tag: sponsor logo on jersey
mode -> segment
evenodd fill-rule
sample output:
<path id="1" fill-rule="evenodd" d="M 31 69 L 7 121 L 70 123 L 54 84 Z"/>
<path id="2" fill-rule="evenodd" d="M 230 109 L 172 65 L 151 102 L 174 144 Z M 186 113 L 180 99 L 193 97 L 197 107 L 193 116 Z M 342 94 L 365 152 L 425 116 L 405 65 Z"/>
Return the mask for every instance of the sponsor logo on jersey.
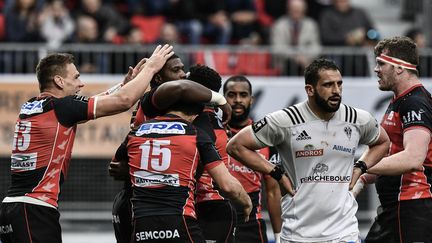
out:
<path id="1" fill-rule="evenodd" d="M 24 103 L 21 107 L 20 114 L 30 115 L 33 114 L 42 113 L 43 111 L 43 102 L 47 100 L 45 99 L 41 100 L 36 100 L 32 102 L 28 102 Z"/>
<path id="2" fill-rule="evenodd" d="M 11 155 L 11 170 L 32 170 L 36 169 L 37 153 L 15 153 Z"/>
<path id="3" fill-rule="evenodd" d="M 135 181 L 135 185 L 142 187 L 161 185 L 175 186 L 176 187 L 180 186 L 179 175 L 177 174 L 163 174 L 146 171 L 139 171 L 134 173 Z"/>
<path id="4" fill-rule="evenodd" d="M 274 153 L 269 159 L 268 161 L 273 164 L 276 165 L 281 165 L 281 158 L 279 154 L 280 153 Z"/>
<path id="5" fill-rule="evenodd" d="M 12 233 L 13 231 L 12 225 L 10 224 L 6 225 L 0 225 L 0 234 L 5 234 Z"/>
<path id="6" fill-rule="evenodd" d="M 406 125 L 414 123 L 424 123 L 422 120 L 422 115 L 425 111 L 422 109 L 418 110 L 420 111 L 416 111 L 412 110 L 408 112 L 407 113 L 406 115 L 402 116 L 402 120 L 404 125 Z"/>
<path id="7" fill-rule="evenodd" d="M 304 130 L 297 136 L 296 141 L 306 140 L 310 140 L 311 138 L 305 130 Z"/>
<path id="8" fill-rule="evenodd" d="M 344 131 L 349 140 L 351 139 L 352 131 L 351 127 L 347 126 L 344 128 Z"/>
<path id="9" fill-rule="evenodd" d="M 135 236 L 136 236 L 136 240 L 137 242 L 141 241 L 152 240 L 157 240 L 170 239 L 181 238 L 177 229 L 173 229 L 175 230 L 163 230 L 145 231 L 137 232 Z"/>
<path id="10" fill-rule="evenodd" d="M 316 150 L 304 150 L 296 151 L 296 158 L 303 157 L 307 157 L 322 156 L 323 154 L 323 149 L 318 149 Z"/>
<path id="11" fill-rule="evenodd" d="M 246 173 L 250 174 L 254 173 L 254 171 L 246 166 L 242 165 L 238 165 L 231 163 L 229 165 L 229 169 L 234 172 Z"/>
<path id="12" fill-rule="evenodd" d="M 158 122 L 156 123 L 146 123 L 142 124 L 136 132 L 136 136 L 140 136 L 144 134 L 156 133 L 159 134 L 184 134 L 186 133 L 185 126 L 187 126 L 187 124 L 179 122 Z"/>
<path id="13" fill-rule="evenodd" d="M 295 152 L 295 154 L 296 158 L 303 157 L 307 157 L 322 156 L 323 154 L 323 149 L 315 149 L 315 148 L 312 144 L 308 144 L 304 146 L 304 150 L 300 150 Z"/>
<path id="14" fill-rule="evenodd" d="M 89 98 L 90 97 L 79 95 L 74 95 L 73 98 L 74 99 L 78 101 L 88 102 Z"/>
<path id="15" fill-rule="evenodd" d="M 263 118 L 262 119 L 258 121 L 253 123 L 252 126 L 253 131 L 256 133 L 264 127 L 267 123 L 267 121 L 265 117 Z"/>
<path id="16" fill-rule="evenodd" d="M 323 163 L 318 163 L 312 170 L 312 175 L 306 177 L 300 178 L 300 182 L 302 183 L 315 182 L 326 182 L 333 183 L 346 182 L 350 182 L 351 178 L 351 176 L 330 175 L 327 175 L 329 170 L 329 166 Z"/>
<path id="17" fill-rule="evenodd" d="M 356 150 L 355 147 L 351 148 L 348 148 L 341 145 L 334 145 L 333 147 L 333 151 L 334 150 L 342 152 L 349 153 L 354 155 Z"/>

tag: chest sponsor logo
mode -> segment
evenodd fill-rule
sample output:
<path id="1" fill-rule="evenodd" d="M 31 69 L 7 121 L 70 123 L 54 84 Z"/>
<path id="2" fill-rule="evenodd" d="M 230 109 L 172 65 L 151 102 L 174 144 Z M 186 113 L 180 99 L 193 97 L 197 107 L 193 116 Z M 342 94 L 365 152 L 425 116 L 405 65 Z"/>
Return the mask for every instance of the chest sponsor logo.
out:
<path id="1" fill-rule="evenodd" d="M 136 240 L 137 242 L 151 240 L 159 240 L 170 239 L 181 238 L 177 229 L 173 229 L 175 230 L 161 230 L 149 231 L 145 231 L 137 232 L 135 236 L 136 236 Z"/>
<path id="2" fill-rule="evenodd" d="M 11 170 L 27 170 L 25 171 L 37 169 L 36 168 L 37 156 L 37 153 L 15 153 L 11 155 Z"/>
<path id="3" fill-rule="evenodd" d="M 323 149 L 315 149 L 315 147 L 313 145 L 309 144 L 305 146 L 304 145 L 304 150 L 300 150 L 295 152 L 295 154 L 296 158 L 305 157 L 309 157 L 322 156 L 323 154 Z"/>
<path id="4" fill-rule="evenodd" d="M 344 182 L 348 182 L 352 179 L 351 178 L 350 176 L 332 175 L 328 175 L 329 171 L 329 166 L 324 163 L 318 163 L 312 170 L 312 174 L 309 176 L 307 176 L 299 179 L 301 183 L 323 182 L 335 183 Z"/>
<path id="5" fill-rule="evenodd" d="M 422 119 L 422 115 L 425 111 L 422 109 L 421 109 L 417 111 L 412 110 L 408 112 L 407 113 L 406 115 L 402 116 L 402 120 L 405 126 L 406 125 L 413 123 L 423 123 Z"/>
<path id="6" fill-rule="evenodd" d="M 135 186 L 144 187 L 162 185 L 174 186 L 176 187 L 180 186 L 179 175 L 177 174 L 163 174 L 155 173 L 147 171 L 139 171 L 134 173 Z"/>
<path id="7" fill-rule="evenodd" d="M 306 140 L 310 140 L 311 138 L 305 130 L 304 130 L 297 136 L 296 141 Z"/>
<path id="8" fill-rule="evenodd" d="M 333 148 L 333 150 L 342 152 L 349 153 L 354 155 L 356 150 L 355 147 L 351 148 L 348 148 L 341 145 L 334 145 Z"/>
<path id="9" fill-rule="evenodd" d="M 43 111 L 43 102 L 47 100 L 45 99 L 43 100 L 38 100 L 31 102 L 27 102 L 21 106 L 20 114 L 30 115 L 33 114 L 42 113 Z"/>
<path id="10" fill-rule="evenodd" d="M 146 123 L 142 124 L 136 132 L 136 136 L 140 136 L 144 134 L 149 134 L 153 133 L 162 134 L 185 134 L 186 132 L 185 128 L 187 124 L 179 122 L 158 122 L 156 123 Z"/>
<path id="11" fill-rule="evenodd" d="M 229 166 L 229 170 L 234 171 L 232 172 L 237 172 L 250 174 L 254 173 L 254 171 L 246 166 L 242 165 L 238 165 L 233 163 L 230 163 Z"/>

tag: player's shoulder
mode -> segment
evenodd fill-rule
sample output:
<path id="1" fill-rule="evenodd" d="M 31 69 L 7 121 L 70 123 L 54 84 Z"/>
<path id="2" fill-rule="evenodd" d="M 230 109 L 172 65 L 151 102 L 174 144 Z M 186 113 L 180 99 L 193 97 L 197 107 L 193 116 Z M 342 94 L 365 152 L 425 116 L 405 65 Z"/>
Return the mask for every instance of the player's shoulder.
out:
<path id="1" fill-rule="evenodd" d="M 373 117 L 370 113 L 362 109 L 347 105 L 342 103 L 338 111 L 339 115 L 339 119 L 345 122 L 357 125 L 362 125 L 368 123 Z"/>
<path id="2" fill-rule="evenodd" d="M 299 125 L 307 122 L 309 118 L 308 114 L 307 116 L 306 104 L 304 101 L 303 103 L 299 103 L 282 109 L 274 112 L 267 115 L 267 118 L 274 124 L 281 127 L 287 127 Z"/>

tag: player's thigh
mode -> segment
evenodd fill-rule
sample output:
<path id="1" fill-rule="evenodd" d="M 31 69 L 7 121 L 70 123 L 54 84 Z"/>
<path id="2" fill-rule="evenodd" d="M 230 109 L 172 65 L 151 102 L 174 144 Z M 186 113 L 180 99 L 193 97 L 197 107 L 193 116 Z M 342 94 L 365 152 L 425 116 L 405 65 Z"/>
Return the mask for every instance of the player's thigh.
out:
<path id="1" fill-rule="evenodd" d="M 268 242 L 268 241 L 266 233 L 266 228 L 265 221 L 262 219 L 251 219 L 247 222 L 242 222 L 238 220 L 236 229 L 235 238 L 235 242 L 238 243 L 264 243 Z"/>
<path id="2" fill-rule="evenodd" d="M 3 243 L 13 242 L 28 243 L 26 242 L 37 243 L 57 243 L 62 242 L 61 237 L 61 228 L 59 222 L 59 212 L 55 209 L 43 206 L 24 203 L 3 203 L 1 207 L 0 220 L 1 229 L 7 229 L 4 231 L 2 230 L 1 239 Z"/>
<path id="3" fill-rule="evenodd" d="M 431 221 L 432 217 L 432 199 L 418 199 L 414 200 L 402 201 L 400 207 L 400 226 L 401 232 L 402 242 L 432 242 L 432 225 Z"/>
<path id="4" fill-rule="evenodd" d="M 133 220 L 133 242 L 149 242 L 154 243 L 158 242 L 177 243 L 191 242 L 200 243 L 204 243 L 205 241 L 197 221 L 193 218 L 174 215 L 163 215 L 161 216 L 141 217 Z"/>

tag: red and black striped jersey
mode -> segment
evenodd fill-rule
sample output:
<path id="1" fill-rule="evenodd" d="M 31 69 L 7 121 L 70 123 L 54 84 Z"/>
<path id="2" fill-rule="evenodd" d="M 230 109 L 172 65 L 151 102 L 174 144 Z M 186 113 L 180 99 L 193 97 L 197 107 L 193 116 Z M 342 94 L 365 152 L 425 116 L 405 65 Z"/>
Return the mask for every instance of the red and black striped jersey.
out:
<path id="1" fill-rule="evenodd" d="M 225 165 L 228 165 L 228 156 L 226 152 L 226 146 L 228 138 L 219 117 L 217 115 L 214 110 L 215 109 L 207 108 L 194 120 L 193 124 L 202 129 L 210 136 L 215 144 L 218 151 Z M 212 200 L 224 200 L 224 197 L 220 194 L 214 181 L 208 173 L 208 172 L 200 170 L 197 182 L 196 198 L 197 202 Z M 150 117 L 162 115 L 165 111 L 158 109 L 154 103 L 154 93 L 157 89 L 152 89 L 144 95 L 140 101 L 140 105 L 134 122 L 134 127 L 141 123 Z"/>
<path id="2" fill-rule="evenodd" d="M 127 147 L 131 179 L 134 189 L 134 194 L 131 200 L 133 205 L 134 218 L 156 215 L 184 215 L 196 218 L 194 205 L 195 201 L 195 175 L 198 164 L 202 163 L 205 169 L 210 169 L 222 163 L 221 159 L 210 138 L 205 132 L 177 116 L 168 114 L 146 121 L 128 135 Z"/>
<path id="3" fill-rule="evenodd" d="M 203 129 L 206 133 L 210 135 L 215 144 L 216 148 L 220 155 L 224 163 L 228 168 L 228 155 L 226 151 L 226 147 L 228 139 L 228 137 L 222 124 L 221 120 L 212 108 L 206 108 L 202 114 L 194 120 L 193 124 Z M 196 203 L 213 200 L 224 200 L 224 198 L 219 191 L 216 183 L 212 178 L 208 172 L 205 169 L 199 177 L 198 177 L 196 193 Z"/>
<path id="4" fill-rule="evenodd" d="M 400 152 L 404 149 L 403 142 L 403 133 L 410 129 L 425 129 L 432 133 L 432 99 L 430 93 L 421 85 L 416 85 L 411 88 L 391 101 L 381 122 L 381 126 L 386 130 L 391 142 L 390 155 Z M 431 191 L 432 175 L 432 141 L 429 145 L 427 156 L 423 164 L 424 171 L 420 172 L 408 172 L 398 176 L 378 176 L 376 183 L 377 190 L 382 205 L 384 206 L 398 201 L 432 197 Z"/>
<path id="5" fill-rule="evenodd" d="M 236 178 L 237 178 L 251 198 L 253 205 L 256 210 L 255 214 L 257 219 L 263 218 L 262 217 L 261 193 L 263 174 L 260 172 L 255 171 L 249 168 L 230 156 L 228 158 L 228 168 L 231 174 Z M 270 150 L 269 146 L 256 151 L 267 160 L 275 159 L 277 156 L 277 152 L 274 150 Z M 230 127 L 228 132 L 232 137 L 239 132 L 243 127 L 237 128 Z M 253 122 L 250 118 L 246 126 L 252 124 Z M 269 175 L 263 175 L 267 177 Z"/>
<path id="6" fill-rule="evenodd" d="M 51 205 L 57 207 L 61 184 L 66 176 L 68 171 L 72 148 L 74 141 L 77 123 L 95 118 L 95 99 L 77 95 L 60 98 L 49 96 L 34 97 L 22 105 L 15 127 L 11 159 L 11 174 L 12 182 L 7 194 L 8 197 L 26 196 L 38 199 Z"/>

